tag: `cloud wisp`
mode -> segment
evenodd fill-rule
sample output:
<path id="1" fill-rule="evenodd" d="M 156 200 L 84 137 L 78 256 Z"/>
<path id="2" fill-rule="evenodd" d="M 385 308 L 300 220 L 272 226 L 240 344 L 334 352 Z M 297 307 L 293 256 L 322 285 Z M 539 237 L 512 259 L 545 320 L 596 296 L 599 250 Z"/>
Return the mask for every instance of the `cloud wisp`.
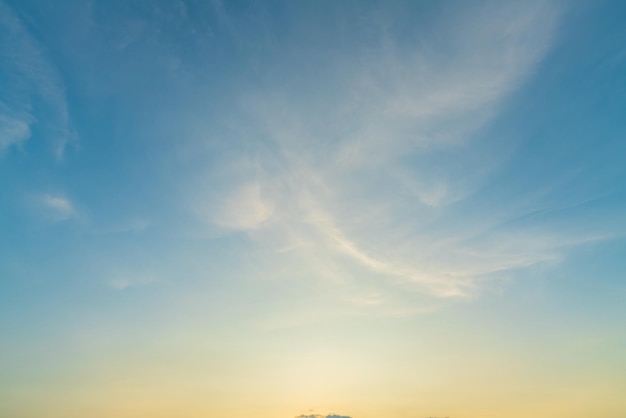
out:
<path id="1" fill-rule="evenodd" d="M 105 280 L 105 283 L 111 288 L 115 290 L 122 291 L 132 287 L 138 287 L 147 286 L 162 282 L 162 279 L 153 274 L 126 274 L 124 275 L 115 275 Z"/>
<path id="2" fill-rule="evenodd" d="M 1 83 L 3 93 L 0 99 L 0 153 L 12 147 L 19 147 L 31 137 L 33 126 L 38 123 L 43 125 L 53 147 L 53 153 L 57 159 L 62 159 L 66 148 L 76 137 L 71 124 L 64 84 L 56 68 L 47 57 L 42 44 L 30 34 L 25 24 L 6 2 L 0 1 L 0 64 L 0 73 L 3 79 Z"/>
<path id="3" fill-rule="evenodd" d="M 297 78 L 243 97 L 238 126 L 233 129 L 233 138 L 244 138 L 242 148 L 249 150 L 238 161 L 228 160 L 214 179 L 234 178 L 230 193 L 211 194 L 212 224 L 228 230 L 248 233 L 262 248 L 276 248 L 276 257 L 285 262 L 290 257 L 298 258 L 314 275 L 331 277 L 351 290 L 366 282 L 368 290 L 361 295 L 346 295 L 346 300 L 366 300 L 368 305 L 380 305 L 394 299 L 392 288 L 410 289 L 441 298 L 471 296 L 495 278 L 508 278 L 511 271 L 544 262 L 558 261 L 574 246 L 607 238 L 606 232 L 584 232 L 568 226 L 556 228 L 520 222 L 539 208 L 551 210 L 536 189 L 520 191 L 524 194 L 497 207 L 481 200 L 480 192 L 497 177 L 516 146 L 506 138 L 496 139 L 483 134 L 514 92 L 526 84 L 551 47 L 562 11 L 558 3 L 543 1 L 497 4 L 440 16 L 437 36 L 424 36 L 437 42 L 402 43 L 400 36 L 386 29 L 394 25 L 381 25 L 378 43 L 356 46 L 351 54 L 319 53 L 317 65 L 331 70 L 308 74 L 320 88 L 308 91 Z M 306 52 L 294 52 L 295 59 L 305 58 Z M 263 147 L 249 145 L 252 140 L 265 143 Z M 275 46 L 289 50 L 290 44 Z"/>
<path id="4" fill-rule="evenodd" d="M 54 222 L 59 222 L 68 220 L 79 216 L 79 213 L 70 199 L 62 195 L 54 194 L 43 194 L 37 199 L 45 213 L 45 216 Z"/>

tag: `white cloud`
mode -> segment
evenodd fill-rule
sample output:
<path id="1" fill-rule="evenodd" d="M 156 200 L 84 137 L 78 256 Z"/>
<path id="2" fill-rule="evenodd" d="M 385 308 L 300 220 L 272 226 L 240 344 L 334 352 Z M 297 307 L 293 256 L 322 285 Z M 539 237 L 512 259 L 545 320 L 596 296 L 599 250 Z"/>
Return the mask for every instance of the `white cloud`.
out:
<path id="1" fill-rule="evenodd" d="M 9 5 L 0 0 L 0 74 L 5 80 L 3 95 L 0 104 L 0 151 L 14 145 L 22 143 L 30 137 L 32 124 L 37 120 L 36 115 L 45 111 L 45 130 L 53 145 L 53 152 L 58 159 L 62 158 L 66 147 L 75 137 L 70 120 L 64 84 L 56 68 L 46 56 L 45 50 L 39 41 L 29 33 L 26 27 Z M 42 101 L 43 105 L 39 104 L 35 107 L 35 99 Z"/>
<path id="2" fill-rule="evenodd" d="M 148 219 L 142 218 L 136 218 L 131 220 L 122 222 L 118 222 L 108 225 L 100 227 L 90 229 L 90 233 L 96 235 L 120 234 L 133 233 L 139 233 L 144 231 L 148 229 L 152 226 L 152 222 Z"/>
<path id="3" fill-rule="evenodd" d="M 0 113 L 0 152 L 5 150 L 14 145 L 18 146 L 30 137 L 31 134 L 30 125 L 32 118 L 28 115 L 23 115 L 20 117 L 13 117 L 8 115 L 8 111 L 4 113 Z M 1 109 L 5 106 L 0 106 L 0 112 L 2 111 Z"/>
<path id="4" fill-rule="evenodd" d="M 308 82 L 321 86 L 308 96 L 282 83 L 243 99 L 241 138 L 269 138 L 268 152 L 261 150 L 248 157 L 255 161 L 254 170 L 244 170 L 245 184 L 221 201 L 213 222 L 225 228 L 255 231 L 251 236 L 264 248 L 273 247 L 281 265 L 293 259 L 299 271 L 308 270 L 311 276 L 329 278 L 334 290 L 345 289 L 344 301 L 365 307 L 407 302 L 399 293 L 411 290 L 442 298 L 469 296 L 497 277 L 508 278 L 510 271 L 539 263 L 557 261 L 573 246 L 607 237 L 602 233 L 591 234 L 566 228 L 535 227 L 531 230 L 507 224 L 542 206 L 541 197 L 530 194 L 500 207 L 485 205 L 473 213 L 465 213 L 462 207 L 498 170 L 509 156 L 508 144 L 492 144 L 478 138 L 477 133 L 492 121 L 508 98 L 530 78 L 552 44 L 561 13 L 560 6 L 550 0 L 518 3 L 495 2 L 472 11 L 468 5 L 459 8 L 459 14 L 442 15 L 435 34 L 421 34 L 424 39 L 436 39 L 431 43 L 403 43 L 387 31 L 381 31 L 382 42 L 347 55 L 328 53 L 323 64 L 336 69 Z"/>
<path id="5" fill-rule="evenodd" d="M 553 258 L 558 250 L 544 247 L 542 253 L 523 245 L 508 252 L 491 248 L 480 256 L 472 252 L 467 243 L 458 240 L 466 228 L 472 229 L 476 226 L 463 224 L 451 234 L 441 229 L 436 220 L 442 216 L 441 210 L 471 194 L 498 163 L 500 156 L 487 153 L 470 155 L 462 148 L 471 142 L 473 133 L 493 118 L 501 101 L 527 78 L 549 48 L 558 12 L 548 1 L 525 6 L 494 4 L 492 8 L 449 19 L 447 33 L 441 35 L 452 54 L 441 55 L 436 46 L 425 50 L 408 51 L 388 41 L 371 60 L 353 59 L 361 68 L 345 62 L 355 81 L 346 83 L 346 92 L 337 92 L 337 96 L 356 97 L 359 105 L 347 105 L 339 101 L 326 112 L 308 112 L 307 105 L 297 101 L 279 104 L 273 114 L 265 99 L 258 116 L 291 160 L 291 171 L 288 175 L 297 182 L 296 189 L 305 190 L 306 198 L 300 200 L 299 209 L 326 242 L 326 249 L 349 259 L 373 273 L 397 281 L 414 283 L 436 296 L 458 296 L 470 291 L 479 277 Z M 322 143 L 322 153 L 301 155 L 298 151 L 317 136 L 308 126 L 326 126 L 343 128 L 336 141 Z M 407 155 L 424 160 L 435 153 L 452 156 L 442 166 L 407 164 Z M 429 228 L 427 235 L 418 231 Z"/>
<path id="6" fill-rule="evenodd" d="M 121 291 L 127 289 L 131 287 L 136 287 L 147 286 L 152 285 L 163 281 L 155 275 L 151 274 L 117 274 L 109 278 L 105 281 L 107 285 L 113 289 Z"/>
<path id="7" fill-rule="evenodd" d="M 266 222 L 271 216 L 274 210 L 271 202 L 262 196 L 260 183 L 252 182 L 254 183 L 244 184 L 233 191 L 220 202 L 219 207 L 214 215 L 214 222 L 221 227 L 229 229 L 242 230 L 248 230 L 257 228 Z"/>
<path id="8" fill-rule="evenodd" d="M 43 194 L 39 199 L 49 218 L 54 221 L 64 221 L 74 217 L 78 216 L 78 213 L 70 199 L 61 195 Z"/>

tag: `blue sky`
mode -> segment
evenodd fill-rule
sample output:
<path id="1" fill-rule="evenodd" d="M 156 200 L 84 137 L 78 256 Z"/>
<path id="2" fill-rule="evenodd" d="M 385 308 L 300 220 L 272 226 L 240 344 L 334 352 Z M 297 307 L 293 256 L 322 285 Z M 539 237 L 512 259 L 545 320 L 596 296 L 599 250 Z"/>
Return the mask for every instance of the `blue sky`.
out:
<path id="1" fill-rule="evenodd" d="M 20 416 L 98 416 L 179 415 L 240 417 L 257 410 L 260 417 L 342 413 L 353 417 L 408 416 L 587 416 L 593 410 L 618 418 L 626 408 L 619 395 L 626 388 L 624 284 L 626 107 L 626 7 L 620 1 L 438 2 L 366 2 L 76 1 L 0 0 L 0 335 L 0 412 Z"/>

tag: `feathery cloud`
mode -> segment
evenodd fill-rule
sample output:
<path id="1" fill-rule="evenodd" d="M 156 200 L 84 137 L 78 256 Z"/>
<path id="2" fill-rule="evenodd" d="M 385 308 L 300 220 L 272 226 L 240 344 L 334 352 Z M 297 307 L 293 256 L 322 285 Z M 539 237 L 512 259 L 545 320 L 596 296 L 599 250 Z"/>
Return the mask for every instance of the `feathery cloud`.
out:
<path id="1" fill-rule="evenodd" d="M 74 217 L 78 216 L 78 213 L 70 199 L 61 195 L 45 194 L 39 197 L 39 200 L 45 211 L 47 217 L 56 222 L 64 221 Z"/>
<path id="2" fill-rule="evenodd" d="M 343 271 L 344 279 L 357 280 L 363 269 L 383 281 L 412 286 L 439 297 L 461 296 L 472 292 L 482 278 L 555 258 L 582 237 L 532 235 L 516 230 L 492 231 L 493 226 L 520 214 L 486 207 L 476 220 L 452 214 L 460 203 L 466 202 L 497 169 L 503 157 L 475 138 L 475 133 L 497 115 L 500 104 L 525 81 L 550 47 L 560 11 L 554 3 L 537 1 L 521 4 L 498 4 L 460 15 L 443 16 L 441 45 L 403 45 L 388 32 L 377 49 L 349 57 L 326 56 L 338 80 L 318 80 L 319 85 L 337 85 L 337 90 L 324 90 L 311 97 L 300 97 L 283 88 L 247 97 L 243 105 L 253 133 L 243 132 L 241 136 L 270 138 L 272 152 L 259 151 L 250 158 L 256 161 L 254 170 L 244 169 L 236 177 L 246 180 L 221 202 L 212 222 L 227 229 L 256 231 L 252 237 L 264 245 L 278 242 L 281 249 L 290 248 L 289 255 L 298 252 L 326 264 L 325 270 Z M 480 235 L 486 236 L 479 251 L 472 239 Z M 236 166 L 228 166 L 227 171 L 237 170 Z"/>
<path id="3" fill-rule="evenodd" d="M 0 73 L 4 79 L 2 83 L 3 93 L 0 103 L 0 152 L 12 146 L 17 146 L 29 139 L 32 133 L 32 126 L 37 122 L 44 123 L 47 134 L 53 145 L 53 151 L 58 160 L 62 158 L 68 144 L 76 138 L 71 125 L 64 84 L 56 68 L 47 57 L 43 46 L 35 37 L 30 34 L 26 26 L 9 5 L 0 0 Z"/>
<path id="4" fill-rule="evenodd" d="M 271 217 L 273 210 L 273 205 L 262 196 L 261 191 L 261 186 L 257 183 L 251 183 L 240 186 L 222 200 L 214 216 L 214 222 L 221 227 L 229 229 L 242 230 L 254 229 L 260 226 Z"/>

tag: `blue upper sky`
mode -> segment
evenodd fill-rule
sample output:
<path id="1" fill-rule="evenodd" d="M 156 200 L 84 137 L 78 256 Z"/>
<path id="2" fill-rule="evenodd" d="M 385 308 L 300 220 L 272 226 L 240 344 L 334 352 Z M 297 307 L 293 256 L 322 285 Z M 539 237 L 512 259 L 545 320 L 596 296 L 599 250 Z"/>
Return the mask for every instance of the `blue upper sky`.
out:
<path id="1" fill-rule="evenodd" d="M 412 380 L 383 399 L 352 394 L 387 393 L 374 384 L 421 360 L 396 347 L 411 347 L 418 335 L 429 341 L 422 355 L 432 374 L 447 376 L 428 389 L 432 399 L 452 381 L 456 358 L 490 351 L 504 363 L 482 365 L 487 371 L 537 358 L 521 380 L 562 387 L 563 382 L 611 382 L 607 390 L 570 410 L 542 404 L 542 413 L 572 418 L 602 405 L 608 415 L 626 407 L 616 394 L 626 387 L 626 365 L 617 353 L 625 348 L 626 285 L 626 3 L 619 1 L 266 2 L 179 0 L 146 1 L 0 0 L 0 336 L 0 411 L 17 411 L 15 416 L 39 416 L 33 402 L 59 411 L 73 384 L 96 392 L 115 386 L 95 364 L 117 365 L 130 376 L 128 364 L 150 365 L 187 356 L 197 344 L 254 373 L 242 384 L 239 368 L 208 373 L 207 382 L 224 380 L 227 393 L 253 393 L 251 381 L 273 381 L 259 400 L 251 395 L 244 407 L 219 391 L 220 409 L 199 409 L 237 418 L 267 405 L 267 416 L 288 410 L 294 415 L 336 412 L 367 418 L 392 407 L 399 418 L 410 412 L 474 417 L 509 412 L 515 395 L 503 394 L 493 410 L 477 408 L 469 399 L 442 410 L 443 403 L 411 403 Z M 358 373 L 376 364 L 370 376 L 344 382 L 351 395 L 329 397 L 317 375 L 283 407 L 275 401 L 290 373 Z M 102 401 L 90 392 L 64 416 L 80 416 Z M 111 396 L 123 417 L 149 410 Z M 187 363 L 171 360 L 164 375 L 188 376 Z M 48 382 L 67 382 L 56 401 L 44 397 Z M 269 363 L 256 364 L 260 352 L 277 356 Z M 535 401 L 538 392 L 519 389 Z M 566 358 L 557 354 L 580 345 Z M 436 357 L 444 345 L 450 357 Z M 151 359 L 138 361 L 133 349 Z"/>

